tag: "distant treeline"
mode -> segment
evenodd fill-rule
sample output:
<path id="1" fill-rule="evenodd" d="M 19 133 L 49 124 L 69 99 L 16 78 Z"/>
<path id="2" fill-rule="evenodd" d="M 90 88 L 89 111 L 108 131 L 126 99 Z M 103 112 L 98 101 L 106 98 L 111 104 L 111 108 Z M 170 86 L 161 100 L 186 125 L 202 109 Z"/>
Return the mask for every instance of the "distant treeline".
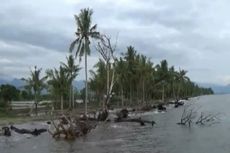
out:
<path id="1" fill-rule="evenodd" d="M 213 94 L 212 88 L 204 88 L 200 87 L 189 79 L 186 75 L 187 71 L 181 69 L 175 70 L 174 66 L 168 66 L 167 60 L 162 60 L 159 64 L 155 65 L 150 59 L 142 54 L 137 53 L 133 46 L 128 46 L 126 52 L 119 58 L 114 62 L 113 67 L 109 67 L 112 74 L 112 69 L 114 69 L 117 76 L 115 85 L 113 89 L 113 94 L 119 97 L 120 101 L 124 100 L 130 104 L 138 102 L 144 104 L 153 100 L 160 99 L 166 101 L 170 99 L 177 100 L 181 99 L 195 96 Z M 96 71 L 91 71 L 92 76 L 89 83 L 90 90 L 94 92 L 98 101 L 102 101 L 103 97 L 106 92 L 106 80 L 107 82 L 106 73 L 106 63 L 102 59 L 95 65 Z"/>
<path id="2" fill-rule="evenodd" d="M 212 88 L 204 88 L 200 87 L 189 79 L 186 75 L 187 71 L 181 69 L 175 70 L 174 66 L 168 66 L 167 60 L 162 60 L 160 63 L 155 65 L 150 59 L 143 55 L 138 53 L 132 46 L 128 46 L 126 52 L 121 54 L 123 55 L 118 58 L 110 65 L 109 72 L 115 71 L 116 76 L 112 96 L 113 105 L 116 105 L 117 101 L 120 105 L 145 104 L 150 103 L 154 100 L 161 100 L 166 101 L 170 99 L 177 100 L 195 96 L 213 94 Z M 59 107 L 60 100 L 59 99 L 60 93 L 63 92 L 64 107 L 68 106 L 69 93 L 71 89 L 69 79 L 66 71 L 63 70 L 63 75 L 61 75 L 49 80 L 44 80 L 43 84 L 45 89 L 47 94 L 39 94 L 38 100 L 53 100 L 56 102 L 56 106 Z M 95 71 L 91 70 L 91 77 L 89 81 L 89 101 L 97 103 L 103 101 L 107 88 L 107 70 L 105 60 L 104 62 L 101 58 L 95 66 Z M 0 85 L 0 106 L 6 106 L 8 101 L 15 100 L 34 100 L 34 91 L 32 87 L 33 84 L 25 86 L 23 90 L 18 89 L 12 85 L 6 84 Z M 80 99 L 84 99 L 84 88 L 80 91 L 74 90 L 74 97 Z M 67 58 L 67 63 L 74 59 Z M 77 65 L 77 73 L 80 69 Z M 54 73 L 49 70 L 46 73 Z M 57 84 L 62 80 L 67 80 L 60 82 L 63 84 Z M 56 84 L 55 88 L 52 86 Z M 68 67 L 66 64 L 66 70 Z M 112 79 L 110 74 L 110 80 Z M 39 72 L 40 75 L 41 68 Z"/>

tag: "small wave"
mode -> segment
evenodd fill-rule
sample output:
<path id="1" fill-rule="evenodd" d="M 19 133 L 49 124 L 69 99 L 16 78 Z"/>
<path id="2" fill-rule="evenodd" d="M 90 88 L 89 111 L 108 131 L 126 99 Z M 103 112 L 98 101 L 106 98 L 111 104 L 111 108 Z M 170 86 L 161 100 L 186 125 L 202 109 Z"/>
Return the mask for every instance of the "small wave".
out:
<path id="1" fill-rule="evenodd" d="M 126 129 L 127 127 L 116 124 L 112 124 L 111 127 L 116 129 L 120 129 L 118 128 L 122 129 Z"/>

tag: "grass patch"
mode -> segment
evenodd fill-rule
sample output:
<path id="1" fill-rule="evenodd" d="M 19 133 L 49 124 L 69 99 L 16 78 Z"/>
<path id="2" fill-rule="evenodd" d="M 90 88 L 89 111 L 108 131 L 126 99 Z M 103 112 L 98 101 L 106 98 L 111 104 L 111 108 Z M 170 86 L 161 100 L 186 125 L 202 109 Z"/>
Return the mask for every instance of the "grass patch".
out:
<path id="1" fill-rule="evenodd" d="M 8 111 L 4 108 L 0 108 L 0 118 L 12 117 L 16 117 L 17 116 Z"/>

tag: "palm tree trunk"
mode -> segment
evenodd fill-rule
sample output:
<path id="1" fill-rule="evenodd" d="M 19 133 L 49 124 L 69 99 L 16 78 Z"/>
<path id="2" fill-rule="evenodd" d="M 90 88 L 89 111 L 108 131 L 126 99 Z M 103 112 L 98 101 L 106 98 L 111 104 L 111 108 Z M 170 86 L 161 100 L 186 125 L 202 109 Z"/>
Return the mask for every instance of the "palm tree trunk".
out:
<path id="1" fill-rule="evenodd" d="M 74 88 L 72 84 L 72 107 L 74 110 L 75 106 L 74 93 Z"/>
<path id="2" fill-rule="evenodd" d="M 63 114 L 63 95 L 61 93 L 61 111 Z"/>
<path id="3" fill-rule="evenodd" d="M 123 92 L 123 88 L 122 86 L 121 93 L 121 97 L 122 105 L 122 109 L 124 106 L 124 101 Z"/>
<path id="4" fill-rule="evenodd" d="M 177 96 L 177 100 L 180 100 L 180 94 L 181 86 L 182 86 L 180 81 L 178 88 Z"/>
<path id="5" fill-rule="evenodd" d="M 87 109 L 88 95 L 88 82 L 87 69 L 87 53 L 85 53 L 85 114 L 87 117 Z"/>
<path id="6" fill-rule="evenodd" d="M 105 98 L 103 94 L 102 107 L 103 112 L 105 109 L 105 103 L 106 99 L 105 101 L 106 97 Z"/>
<path id="7" fill-rule="evenodd" d="M 163 88 L 162 97 L 162 102 L 164 102 L 164 91 L 165 93 L 164 89 L 165 91 L 164 86 L 163 84 Z"/>
<path id="8" fill-rule="evenodd" d="M 142 102 L 144 105 L 145 99 L 145 88 L 144 79 L 142 82 Z M 145 104 L 146 104 L 146 103 L 145 102 Z"/>
<path id="9" fill-rule="evenodd" d="M 130 106 L 132 102 L 132 95 L 131 82 L 130 85 L 130 93 L 129 97 L 130 95 L 129 106 Z"/>
<path id="10" fill-rule="evenodd" d="M 176 98 L 175 93 L 174 82 L 172 82 L 172 85 L 173 95 L 174 101 Z"/>
<path id="11" fill-rule="evenodd" d="M 69 93 L 69 109 L 71 109 L 71 103 L 72 95 L 71 97 L 72 93 L 72 84 L 71 82 Z"/>
<path id="12" fill-rule="evenodd" d="M 38 113 L 37 110 L 37 92 L 35 92 L 35 113 L 36 117 Z"/>

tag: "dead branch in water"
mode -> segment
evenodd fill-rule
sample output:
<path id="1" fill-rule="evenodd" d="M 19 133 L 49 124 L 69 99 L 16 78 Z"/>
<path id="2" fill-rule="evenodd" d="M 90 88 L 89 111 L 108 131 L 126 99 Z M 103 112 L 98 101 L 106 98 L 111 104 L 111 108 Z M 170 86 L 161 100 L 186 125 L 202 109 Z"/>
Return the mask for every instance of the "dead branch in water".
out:
<path id="1" fill-rule="evenodd" d="M 194 108 L 192 108 L 189 106 L 185 107 L 184 109 L 179 123 L 176 124 L 183 125 L 188 125 L 190 127 L 193 122 L 193 121 L 196 117 L 197 112 L 196 112 Z"/>
<path id="2" fill-rule="evenodd" d="M 199 117 L 197 119 L 197 110 L 196 112 L 195 108 L 191 107 L 191 105 L 190 105 L 186 107 L 185 106 L 183 112 L 181 116 L 180 122 L 176 124 L 183 125 L 188 125 L 190 127 L 194 122 L 197 125 L 211 125 L 217 123 L 219 121 L 219 117 L 220 113 L 215 114 L 211 113 L 207 113 L 201 112 Z"/>
<path id="3" fill-rule="evenodd" d="M 202 112 L 201 112 L 200 116 L 195 123 L 201 125 L 211 125 L 216 123 L 220 120 L 219 115 L 220 117 L 220 113 L 214 114 L 208 113 L 210 114 L 206 114 Z"/>
<path id="4" fill-rule="evenodd" d="M 52 122 L 51 122 L 54 128 L 53 130 L 49 130 L 49 132 L 53 137 L 54 138 L 61 138 L 70 139 L 74 139 L 78 137 L 83 136 L 87 134 L 93 129 L 97 126 L 96 125 L 95 121 L 86 120 L 82 120 L 79 118 L 68 117 L 64 115 L 63 115 L 55 122 L 53 119 Z"/>

